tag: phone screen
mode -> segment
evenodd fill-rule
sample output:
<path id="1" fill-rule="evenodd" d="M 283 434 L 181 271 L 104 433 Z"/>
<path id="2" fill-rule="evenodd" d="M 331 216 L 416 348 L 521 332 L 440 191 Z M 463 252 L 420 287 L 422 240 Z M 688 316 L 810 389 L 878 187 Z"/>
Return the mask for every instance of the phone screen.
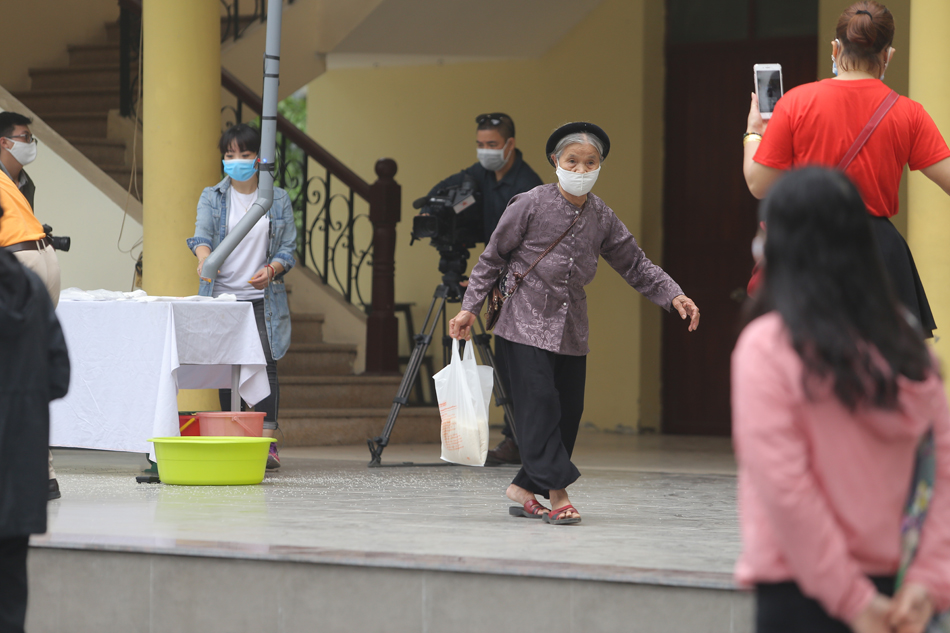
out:
<path id="1" fill-rule="evenodd" d="M 757 92 L 759 99 L 759 109 L 761 113 L 772 113 L 778 100 L 782 97 L 782 83 L 780 70 L 756 70 Z"/>

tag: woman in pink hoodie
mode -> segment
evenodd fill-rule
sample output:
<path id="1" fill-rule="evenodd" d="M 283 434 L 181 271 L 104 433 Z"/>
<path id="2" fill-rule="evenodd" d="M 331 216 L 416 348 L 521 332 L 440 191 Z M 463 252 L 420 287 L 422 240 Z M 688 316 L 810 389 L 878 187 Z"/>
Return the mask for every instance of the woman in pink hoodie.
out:
<path id="1" fill-rule="evenodd" d="M 878 255 L 864 205 L 855 187 L 841 174 L 817 167 L 792 172 L 776 184 L 760 209 L 769 234 L 757 236 L 753 252 L 764 250 L 765 279 L 750 308 L 750 318 L 732 354 L 733 434 L 739 468 L 739 504 L 743 549 L 735 571 L 739 583 L 756 589 L 756 632 L 920 633 L 934 612 L 950 609 L 950 415 L 937 363 L 891 290 Z M 934 492 L 916 556 L 895 596 L 895 578 L 901 558 L 901 521 L 912 480 L 917 447 L 927 431 L 932 428 L 937 452 Z"/>

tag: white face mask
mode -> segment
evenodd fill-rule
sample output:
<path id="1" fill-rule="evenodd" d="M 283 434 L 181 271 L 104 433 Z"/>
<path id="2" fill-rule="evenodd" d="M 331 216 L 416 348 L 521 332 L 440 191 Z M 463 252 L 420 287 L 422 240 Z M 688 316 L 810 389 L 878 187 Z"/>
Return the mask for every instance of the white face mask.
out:
<path id="1" fill-rule="evenodd" d="M 764 258 L 765 252 L 765 238 L 761 235 L 757 235 L 752 242 L 751 249 L 754 260 L 757 264 Z"/>
<path id="2" fill-rule="evenodd" d="M 508 159 L 505 155 L 505 148 L 509 144 L 506 140 L 505 146 L 500 149 L 486 149 L 481 148 L 477 149 L 477 157 L 480 164 L 488 171 L 497 171 L 505 165 Z"/>
<path id="3" fill-rule="evenodd" d="M 565 192 L 575 196 L 583 196 L 589 193 L 597 180 L 601 168 L 582 173 L 565 170 L 558 165 L 556 169 L 556 173 L 561 187 Z"/>
<path id="4" fill-rule="evenodd" d="M 25 166 L 31 163 L 35 160 L 37 153 L 37 144 L 35 140 L 29 143 L 19 141 L 12 139 L 7 139 L 13 141 L 13 147 L 8 149 L 11 155 L 19 162 L 21 166 Z"/>

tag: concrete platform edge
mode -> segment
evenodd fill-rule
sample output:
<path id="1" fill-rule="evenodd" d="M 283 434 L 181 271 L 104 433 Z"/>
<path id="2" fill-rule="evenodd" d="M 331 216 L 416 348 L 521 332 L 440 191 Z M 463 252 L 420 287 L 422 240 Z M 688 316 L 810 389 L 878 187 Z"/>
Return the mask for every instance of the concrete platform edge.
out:
<path id="1" fill-rule="evenodd" d="M 739 590 L 731 574 L 682 570 L 641 568 L 621 566 L 469 557 L 454 557 L 437 555 L 345 550 L 311 547 L 258 544 L 234 542 L 194 541 L 108 536 L 56 534 L 33 536 L 30 543 L 31 548 L 57 550 L 65 550 L 224 559 L 251 561 L 305 563 L 313 564 L 496 575 L 507 576 L 636 584 L 669 587 L 733 591 Z"/>

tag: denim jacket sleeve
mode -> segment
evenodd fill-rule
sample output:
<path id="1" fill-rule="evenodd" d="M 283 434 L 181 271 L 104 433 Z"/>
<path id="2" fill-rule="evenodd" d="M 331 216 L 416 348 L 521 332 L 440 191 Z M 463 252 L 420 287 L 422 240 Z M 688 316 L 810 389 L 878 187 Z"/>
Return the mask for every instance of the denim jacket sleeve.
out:
<path id="1" fill-rule="evenodd" d="M 275 187 L 275 194 L 274 205 L 279 207 L 279 212 L 273 216 L 277 219 L 274 226 L 277 248 L 272 261 L 277 261 L 282 265 L 285 271 L 289 271 L 296 263 L 295 256 L 297 245 L 297 234 L 294 216 L 289 196 L 284 190 Z"/>
<path id="2" fill-rule="evenodd" d="M 213 206 L 212 197 L 215 193 L 213 188 L 209 187 L 204 189 L 200 197 L 197 208 L 196 226 L 194 237 L 187 239 L 187 244 L 193 254 L 198 245 L 207 245 L 210 249 L 213 245 L 212 241 L 215 229 L 212 211 Z"/>

